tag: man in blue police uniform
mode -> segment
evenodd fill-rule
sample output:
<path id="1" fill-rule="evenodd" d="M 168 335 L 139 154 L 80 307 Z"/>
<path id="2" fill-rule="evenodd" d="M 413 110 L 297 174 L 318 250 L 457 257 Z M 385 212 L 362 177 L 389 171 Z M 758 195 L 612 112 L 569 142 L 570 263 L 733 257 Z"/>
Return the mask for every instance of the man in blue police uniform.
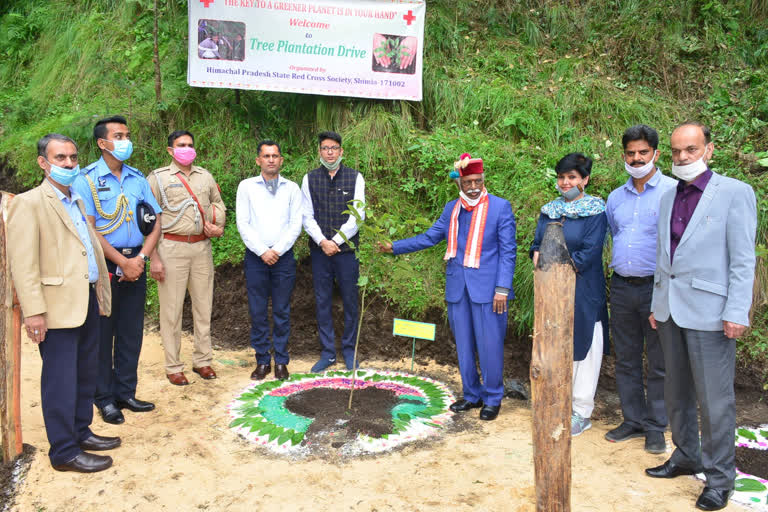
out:
<path id="1" fill-rule="evenodd" d="M 89 220 L 94 226 L 105 256 L 112 288 L 112 315 L 102 319 L 99 352 L 99 373 L 95 401 L 104 422 L 120 425 L 125 420 L 121 410 L 125 408 L 135 412 L 146 412 L 154 409 L 154 404 L 136 399 L 137 369 L 143 336 L 143 320 L 146 291 L 145 263 L 154 250 L 161 234 L 160 209 L 143 174 L 139 171 L 123 163 L 131 156 L 133 148 L 126 119 L 118 115 L 98 121 L 94 128 L 94 137 L 103 157 L 85 168 L 73 187 L 83 199 Z M 140 225 L 146 229 L 149 219 L 138 215 L 137 210 L 140 203 L 145 203 L 157 212 L 157 220 L 145 240 Z"/>

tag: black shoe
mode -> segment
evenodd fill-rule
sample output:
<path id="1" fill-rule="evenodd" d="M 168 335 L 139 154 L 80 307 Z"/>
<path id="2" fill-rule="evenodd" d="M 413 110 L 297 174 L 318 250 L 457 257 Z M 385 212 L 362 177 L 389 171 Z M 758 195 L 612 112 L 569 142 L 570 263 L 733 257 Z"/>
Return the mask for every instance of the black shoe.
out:
<path id="1" fill-rule="evenodd" d="M 101 451 L 110 450 L 119 447 L 121 444 L 121 439 L 118 437 L 114 437 L 100 436 L 93 433 L 90 437 L 80 442 L 80 447 L 82 450 L 95 451 Z"/>
<path id="2" fill-rule="evenodd" d="M 117 425 L 124 423 L 125 419 L 121 411 L 115 404 L 110 403 L 102 407 L 98 407 L 101 416 L 104 422 Z"/>
<path id="3" fill-rule="evenodd" d="M 455 413 L 464 412 L 471 410 L 470 409 L 483 407 L 482 401 L 474 402 L 470 402 L 464 399 L 460 399 L 449 406 L 449 409 Z"/>
<path id="4" fill-rule="evenodd" d="M 54 465 L 53 468 L 58 471 L 72 471 L 84 473 L 89 473 L 101 471 L 110 467 L 113 461 L 111 457 L 88 453 L 89 452 L 82 452 L 67 463 L 59 465 Z"/>
<path id="5" fill-rule="evenodd" d="M 480 412 L 479 417 L 481 420 L 490 421 L 495 419 L 498 415 L 500 409 L 500 405 L 496 406 L 484 405 Z"/>
<path id="6" fill-rule="evenodd" d="M 729 499 L 733 492 L 732 490 L 724 490 L 705 487 L 696 502 L 696 508 L 707 511 L 714 511 L 722 509 L 726 507 Z"/>
<path id="7" fill-rule="evenodd" d="M 128 409 L 134 412 L 147 412 L 151 411 L 155 409 L 155 405 L 150 402 L 144 401 L 134 398 L 130 398 L 126 400 L 116 400 L 117 406 L 121 409 Z"/>
<path id="8" fill-rule="evenodd" d="M 666 444 L 665 437 L 663 432 L 649 430 L 646 432 L 645 439 L 645 451 L 655 454 L 660 454 L 666 452 Z"/>
<path id="9" fill-rule="evenodd" d="M 611 430 L 604 435 L 605 439 L 611 442 L 622 442 L 634 438 L 645 436 L 645 429 L 633 426 L 625 422 L 623 422 L 617 427 Z"/>
<path id="10" fill-rule="evenodd" d="M 645 472 L 648 476 L 655 478 L 673 478 L 685 475 L 694 475 L 700 471 L 688 468 L 684 468 L 676 465 L 669 460 L 668 460 L 663 464 L 653 468 L 646 469 Z"/>

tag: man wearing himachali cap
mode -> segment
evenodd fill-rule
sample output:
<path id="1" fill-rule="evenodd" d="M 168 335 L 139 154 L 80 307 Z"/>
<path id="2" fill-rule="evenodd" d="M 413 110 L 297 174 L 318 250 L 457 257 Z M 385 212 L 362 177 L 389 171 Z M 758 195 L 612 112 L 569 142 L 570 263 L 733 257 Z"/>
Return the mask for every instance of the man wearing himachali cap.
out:
<path id="1" fill-rule="evenodd" d="M 463 388 L 463 397 L 449 407 L 453 412 L 464 412 L 474 408 L 481 408 L 479 419 L 492 420 L 497 417 L 503 395 L 503 345 L 507 324 L 507 302 L 514 297 L 512 286 L 516 255 L 515 219 L 509 202 L 487 192 L 484 186 L 483 160 L 464 153 L 456 164 L 451 176 L 459 181 L 460 197 L 447 203 L 439 219 L 424 233 L 411 238 L 380 244 L 381 250 L 396 255 L 418 251 L 435 245 L 445 239 L 447 243 L 446 260 L 446 298 L 449 322 L 456 341 L 458 359 Z M 476 369 L 476 357 L 480 363 L 482 383 Z"/>

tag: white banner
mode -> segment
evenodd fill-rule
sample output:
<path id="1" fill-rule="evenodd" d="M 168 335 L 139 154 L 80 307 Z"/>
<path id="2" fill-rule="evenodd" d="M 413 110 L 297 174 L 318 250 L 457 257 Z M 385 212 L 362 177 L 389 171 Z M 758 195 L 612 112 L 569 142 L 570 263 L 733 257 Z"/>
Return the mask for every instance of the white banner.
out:
<path id="1" fill-rule="evenodd" d="M 426 5 L 424 1 L 376 0 L 304 0 L 280 1 L 258 0 L 189 0 L 189 35 L 188 82 L 190 86 L 265 90 L 311 94 L 391 99 L 422 100 L 423 39 Z"/>

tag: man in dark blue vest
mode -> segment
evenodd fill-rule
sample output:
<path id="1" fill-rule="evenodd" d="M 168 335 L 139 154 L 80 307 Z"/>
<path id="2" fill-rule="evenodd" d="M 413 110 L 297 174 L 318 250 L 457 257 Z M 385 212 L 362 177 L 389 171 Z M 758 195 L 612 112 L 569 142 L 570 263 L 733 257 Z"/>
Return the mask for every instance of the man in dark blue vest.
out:
<path id="1" fill-rule="evenodd" d="M 320 161 L 322 165 L 305 175 L 302 182 L 304 205 L 303 226 L 310 238 L 310 249 L 319 336 L 322 349 L 320 359 L 312 368 L 312 372 L 322 372 L 336 362 L 335 334 L 331 312 L 334 278 L 338 284 L 344 308 L 344 329 L 341 340 L 342 352 L 347 369 L 352 369 L 354 362 L 354 348 L 358 317 L 358 289 L 359 265 L 353 248 L 347 240 L 356 246 L 358 242 L 358 225 L 355 216 L 342 213 L 355 206 L 363 219 L 364 189 L 365 185 L 363 177 L 358 171 L 341 164 L 343 153 L 341 136 L 337 133 L 329 131 L 318 134 Z"/>

